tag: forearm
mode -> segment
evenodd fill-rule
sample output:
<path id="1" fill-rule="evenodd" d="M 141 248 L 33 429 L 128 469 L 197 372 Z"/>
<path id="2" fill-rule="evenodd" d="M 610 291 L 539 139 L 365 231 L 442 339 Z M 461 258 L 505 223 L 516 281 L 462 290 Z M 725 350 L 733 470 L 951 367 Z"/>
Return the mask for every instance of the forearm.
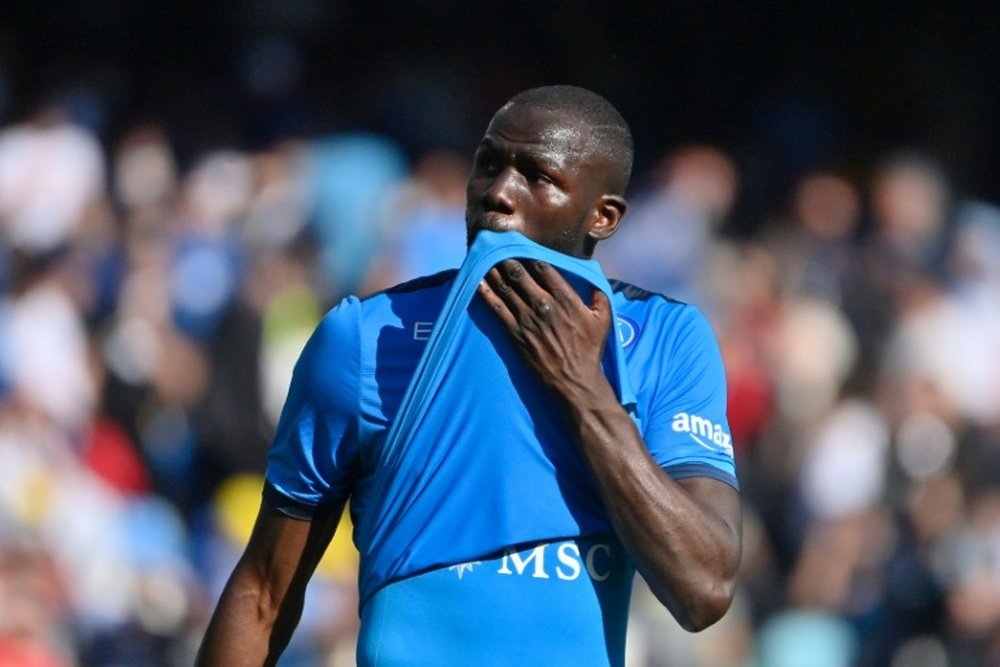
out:
<path id="1" fill-rule="evenodd" d="M 596 382 L 567 391 L 564 402 L 573 433 L 588 464 L 594 475 L 615 529 L 654 594 L 688 630 L 699 630 L 715 622 L 728 608 L 732 598 L 740 550 L 739 525 L 734 526 L 672 479 L 653 461 L 633 421 L 620 405 L 607 382 Z"/>
<path id="2" fill-rule="evenodd" d="M 301 613 L 301 602 L 290 599 L 281 604 L 269 593 L 262 577 L 248 564 L 240 562 L 226 586 L 207 629 L 196 663 L 197 667 L 235 666 L 243 667 L 273 665 L 287 644 Z"/>

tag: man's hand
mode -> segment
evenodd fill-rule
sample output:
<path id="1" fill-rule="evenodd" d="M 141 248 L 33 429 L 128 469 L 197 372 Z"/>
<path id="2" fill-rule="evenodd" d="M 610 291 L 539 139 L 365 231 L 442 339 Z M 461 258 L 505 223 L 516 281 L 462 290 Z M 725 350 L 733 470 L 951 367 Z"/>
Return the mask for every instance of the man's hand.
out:
<path id="1" fill-rule="evenodd" d="M 479 287 L 479 293 L 505 326 L 521 357 L 543 383 L 547 385 L 566 401 L 581 391 L 594 388 L 596 382 L 606 381 L 600 364 L 611 323 L 611 306 L 604 293 L 595 289 L 592 304 L 588 306 L 559 272 L 546 262 L 507 259 L 491 269 Z"/>

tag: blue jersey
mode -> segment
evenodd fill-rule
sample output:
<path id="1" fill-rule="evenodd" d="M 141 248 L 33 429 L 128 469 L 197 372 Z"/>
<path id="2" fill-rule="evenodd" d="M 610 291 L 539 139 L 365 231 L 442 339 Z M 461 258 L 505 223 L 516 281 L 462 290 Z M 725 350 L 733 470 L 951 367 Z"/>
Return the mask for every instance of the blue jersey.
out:
<path id="1" fill-rule="evenodd" d="M 596 287 L 610 296 L 618 335 L 609 338 L 603 367 L 622 404 L 633 417 L 654 459 L 674 478 L 709 476 L 737 486 L 725 413 L 725 380 L 714 336 L 697 309 L 621 283 L 608 283 L 594 260 L 577 260 L 539 247 L 518 234 L 482 232 L 461 269 L 408 283 L 363 300 L 347 298 L 322 321 L 299 361 L 270 455 L 265 494 L 271 504 L 290 515 L 308 518 L 319 504 L 350 500 L 361 561 L 362 664 L 394 664 L 391 647 L 412 650 L 421 639 L 420 664 L 454 664 L 454 655 L 431 658 L 444 643 L 464 657 L 459 662 L 503 661 L 512 643 L 455 645 L 456 623 L 487 623 L 503 628 L 532 617 L 517 600 L 532 599 L 541 619 L 555 617 L 551 605 L 574 611 L 568 625 L 593 629 L 595 661 L 580 661 L 581 645 L 541 631 L 538 649 L 570 651 L 577 664 L 618 664 L 623 643 L 630 566 L 614 535 L 592 478 L 551 399 L 518 358 L 498 320 L 473 293 L 488 267 L 509 256 L 547 259 L 564 272 L 584 295 Z M 544 582 L 565 584 L 539 595 L 520 587 Z M 533 654 L 535 663 L 561 664 L 558 655 Z M 605 548 L 609 559 L 604 569 L 594 564 Z M 403 609 L 426 622 L 414 626 Z"/>
<path id="2" fill-rule="evenodd" d="M 622 545 L 610 535 L 508 548 L 499 554 L 426 572 L 386 585 L 374 594 L 363 608 L 357 663 L 363 667 L 453 666 L 473 664 L 479 667 L 522 665 L 622 666 L 633 569 Z"/>

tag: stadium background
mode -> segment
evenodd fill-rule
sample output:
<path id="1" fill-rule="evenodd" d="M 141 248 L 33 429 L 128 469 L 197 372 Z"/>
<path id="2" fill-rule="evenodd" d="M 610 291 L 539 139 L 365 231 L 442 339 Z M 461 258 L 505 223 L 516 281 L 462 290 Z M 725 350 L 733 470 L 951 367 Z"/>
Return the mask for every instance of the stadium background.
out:
<path id="1" fill-rule="evenodd" d="M 1000 145 L 1000 6 L 995 3 L 752 3 L 510 2 L 504 3 L 267 1 L 130 3 L 6 2 L 0 19 L 0 665 L 187 665 L 255 510 L 263 456 L 296 352 L 320 314 L 348 290 L 364 293 L 460 261 L 462 189 L 469 156 L 492 111 L 513 93 L 532 85 L 566 81 L 594 88 L 616 103 L 634 129 L 638 158 L 626 228 L 601 251 L 608 272 L 698 304 L 717 328 L 729 372 L 733 429 L 748 508 L 743 586 L 727 619 L 701 636 L 684 635 L 638 588 L 630 645 L 630 665 L 959 667 L 1000 663 Z M 314 583 L 302 627 L 283 665 L 349 664 L 355 616 L 350 545 L 341 543 Z"/>

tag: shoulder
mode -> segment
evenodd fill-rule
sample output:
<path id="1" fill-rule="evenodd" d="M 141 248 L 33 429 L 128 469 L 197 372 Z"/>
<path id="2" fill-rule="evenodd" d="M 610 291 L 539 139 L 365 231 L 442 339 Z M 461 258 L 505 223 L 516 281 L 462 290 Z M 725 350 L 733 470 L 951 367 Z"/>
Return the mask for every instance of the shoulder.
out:
<path id="1" fill-rule="evenodd" d="M 364 297 L 351 295 L 344 298 L 325 315 L 317 326 L 304 352 L 304 356 L 312 360 L 330 354 L 343 354 L 362 345 L 364 341 L 376 336 L 381 328 L 405 321 L 412 315 L 438 308 L 443 303 L 456 271 L 449 270 L 443 272 L 414 279 Z"/>
<path id="2" fill-rule="evenodd" d="M 646 303 L 653 302 L 653 303 L 660 302 L 681 306 L 688 305 L 661 293 L 654 292 L 624 281 L 617 279 L 608 279 L 614 294 L 624 300 L 630 302 Z"/>
<path id="3" fill-rule="evenodd" d="M 307 346 L 307 352 L 310 348 L 321 348 L 327 346 L 339 346 L 357 337 L 357 330 L 363 310 L 361 300 L 353 295 L 344 298 L 325 314 L 317 326 Z"/>
<path id="4" fill-rule="evenodd" d="M 358 297 L 348 296 L 327 312 L 318 324 L 303 348 L 295 367 L 292 392 L 304 388 L 318 396 L 331 395 L 342 391 L 347 378 L 357 372 L 361 338 L 362 305 Z"/>
<path id="5" fill-rule="evenodd" d="M 450 269 L 412 279 L 374 293 L 364 298 L 364 302 L 375 302 L 382 300 L 409 296 L 413 297 L 429 291 L 433 292 L 450 285 L 457 273 L 457 269 Z"/>
<path id="6" fill-rule="evenodd" d="M 409 280 L 367 296 L 360 300 L 363 315 L 368 319 L 392 316 L 399 317 L 412 310 L 422 310 L 430 306 L 442 304 L 457 273 L 456 268 Z"/>
<path id="7" fill-rule="evenodd" d="M 394 345 L 403 343 L 397 336 L 402 330 L 411 331 L 413 340 L 418 340 L 429 333 L 443 306 L 457 271 L 449 270 L 410 280 L 362 298 L 358 301 L 359 317 L 358 329 L 362 346 L 370 351 L 388 341 Z"/>
<path id="8" fill-rule="evenodd" d="M 659 319 L 691 317 L 697 309 L 689 304 L 660 293 L 650 291 L 627 282 L 615 279 L 608 280 L 611 286 L 615 305 L 619 311 L 625 314 L 640 315 L 645 318 L 655 318 Z"/>
<path id="9" fill-rule="evenodd" d="M 638 334 L 640 329 L 655 336 L 659 340 L 669 339 L 704 338 L 715 339 L 711 327 L 707 319 L 698 307 L 663 294 L 651 291 L 617 279 L 610 279 L 620 329 L 631 326 L 637 330 L 632 333 Z"/>

